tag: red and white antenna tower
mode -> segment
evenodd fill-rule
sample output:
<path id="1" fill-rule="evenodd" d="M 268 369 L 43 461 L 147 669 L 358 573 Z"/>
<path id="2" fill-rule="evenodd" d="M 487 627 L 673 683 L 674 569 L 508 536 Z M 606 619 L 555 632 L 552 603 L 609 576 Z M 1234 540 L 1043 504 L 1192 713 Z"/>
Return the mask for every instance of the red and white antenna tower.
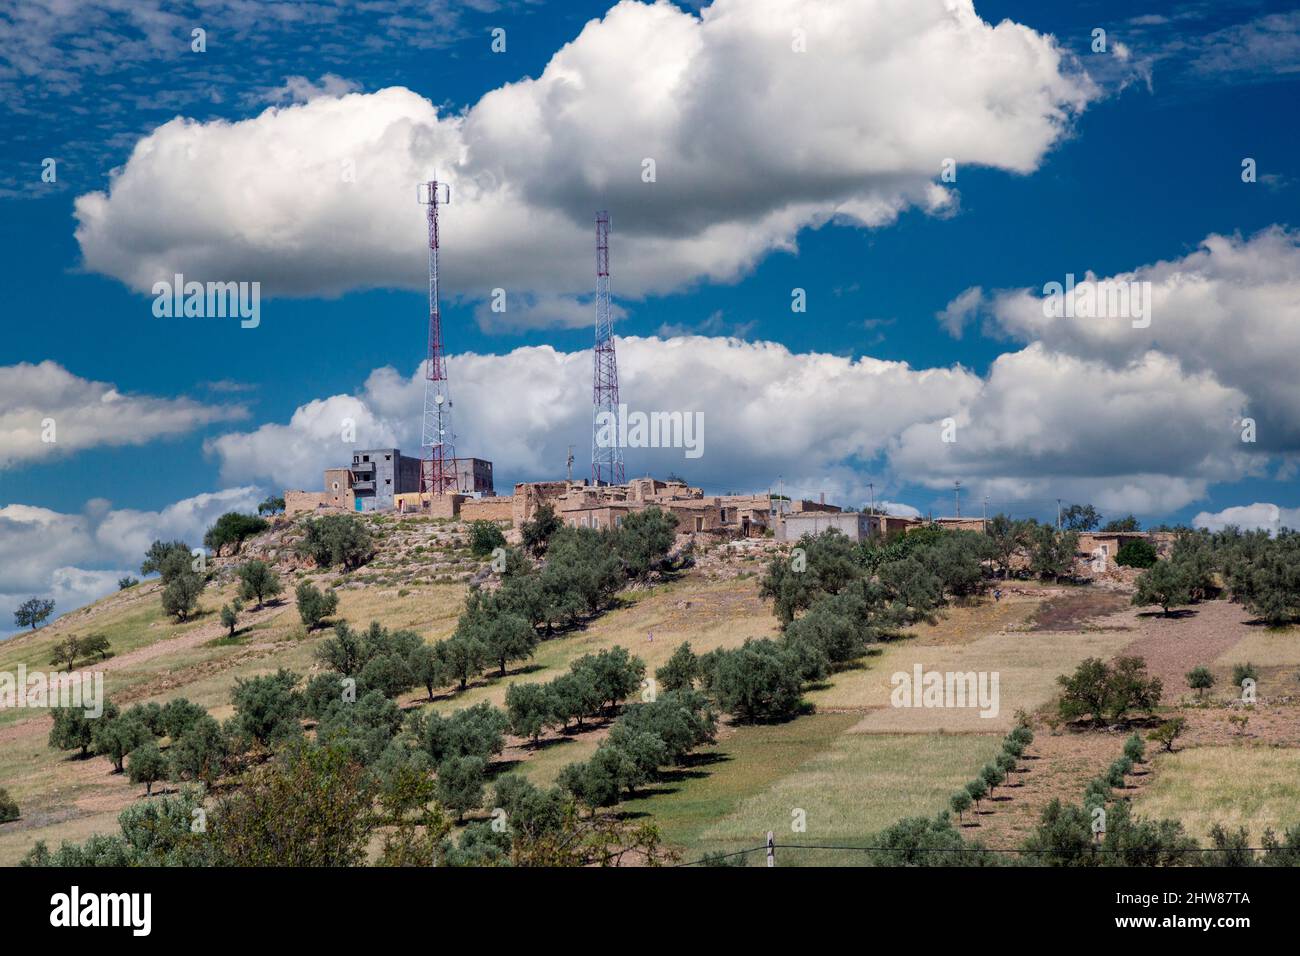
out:
<path id="1" fill-rule="evenodd" d="M 609 247 L 609 217 L 606 211 L 596 213 L 596 322 L 594 356 L 592 476 L 594 485 L 625 483 L 622 449 L 619 440 L 619 388 L 610 294 Z M 602 430 L 608 440 L 600 441 Z"/>
<path id="2" fill-rule="evenodd" d="M 450 202 L 449 184 L 431 181 L 418 185 L 417 194 L 418 201 L 427 205 L 429 256 L 429 325 L 422 435 L 421 493 L 433 495 L 456 490 L 457 481 L 450 397 L 442 339 L 439 297 L 438 263 L 439 241 L 438 206 Z"/>

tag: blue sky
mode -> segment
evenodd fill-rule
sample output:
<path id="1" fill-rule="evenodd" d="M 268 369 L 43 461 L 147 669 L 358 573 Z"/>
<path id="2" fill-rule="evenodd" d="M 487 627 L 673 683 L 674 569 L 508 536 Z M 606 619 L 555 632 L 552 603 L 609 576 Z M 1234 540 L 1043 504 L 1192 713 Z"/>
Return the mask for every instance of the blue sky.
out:
<path id="1" fill-rule="evenodd" d="M 499 485 L 561 474 L 568 443 L 583 467 L 589 436 L 590 210 L 610 208 L 625 401 L 634 408 L 705 411 L 706 456 L 628 450 L 630 471 L 678 472 L 716 492 L 780 487 L 860 506 L 870 482 L 878 499 L 948 513 L 953 479 L 969 490 L 966 506 L 1048 517 L 1058 496 L 1169 523 L 1258 504 L 1276 507 L 1228 515 L 1267 526 L 1300 509 L 1294 478 L 1300 411 L 1285 358 L 1300 321 L 1298 253 L 1300 13 L 1289 4 L 975 3 L 978 20 L 947 17 L 942 3 L 797 5 L 779 40 L 805 30 L 803 60 L 771 42 L 772 4 L 733 0 L 708 8 L 572 2 L 405 5 L 395 0 L 354 12 L 333 4 L 84 4 L 70 17 L 30 4 L 0 15 L 0 222 L 8 320 L 0 351 L 0 526 L 0 556 L 47 552 L 24 572 L 0 571 L 0 599 L 50 590 L 76 604 L 130 566 L 129 547 L 155 533 L 189 533 L 214 513 L 308 481 L 344 450 L 328 437 L 338 408 L 361 417 L 361 444 L 418 444 L 418 380 L 425 326 L 415 182 L 428 163 L 463 181 L 444 217 L 445 335 L 451 366 L 461 452 L 496 459 Z M 1024 321 L 1026 291 L 1091 270 L 1100 278 L 1136 272 L 1158 286 L 1152 330 L 1143 337 Z M 263 281 L 262 323 L 155 318 L 148 283 L 175 268 L 194 278 Z M 352 137 L 391 179 L 357 199 L 322 177 Z M 931 195 L 948 130 L 962 154 L 943 202 Z M 658 153 L 662 175 L 650 190 L 622 160 Z M 977 286 L 959 336 L 935 316 Z M 36 448 L 37 423 L 54 408 L 64 439 Z M 485 310 L 488 291 L 499 284 L 516 305 L 500 320 Z M 937 444 L 938 422 L 951 413 L 959 424 L 954 447 Z M 413 127 L 431 147 L 382 152 Z M 1256 444 L 1236 440 L 1243 414 L 1261 422 Z M 652 68 L 679 60 L 683 74 L 649 80 Z M 387 134 L 364 139 L 358 129 L 385 116 Z M 57 159 L 57 182 L 41 181 L 43 158 Z M 793 288 L 806 290 L 808 311 L 791 313 Z M 206 52 L 191 51 L 193 27 L 206 29 Z M 1243 157 L 1256 160 L 1257 182 L 1242 182 Z M 1107 52 L 1091 51 L 1096 27 L 1107 30 Z M 506 52 L 492 52 L 492 30 L 505 30 Z M 119 414 L 101 420 L 108 389 Z"/>

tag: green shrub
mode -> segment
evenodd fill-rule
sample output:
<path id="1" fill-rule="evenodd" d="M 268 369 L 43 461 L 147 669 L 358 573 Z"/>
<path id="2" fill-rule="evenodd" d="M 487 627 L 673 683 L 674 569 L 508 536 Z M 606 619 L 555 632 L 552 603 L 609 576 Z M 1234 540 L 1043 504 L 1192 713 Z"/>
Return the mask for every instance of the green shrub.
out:
<path id="1" fill-rule="evenodd" d="M 1135 764 L 1144 762 L 1145 750 L 1145 745 L 1141 735 L 1135 731 L 1126 739 L 1123 752 L 1125 756 Z"/>
<path id="2" fill-rule="evenodd" d="M 224 546 L 229 544 L 233 545 L 232 553 L 238 553 L 243 541 L 250 537 L 260 533 L 269 527 L 268 522 L 259 517 L 233 512 L 229 512 L 219 517 L 212 527 L 205 533 L 204 544 L 215 553 L 219 553 Z"/>
<path id="3" fill-rule="evenodd" d="M 1207 667 L 1202 665 L 1194 668 L 1184 676 L 1190 689 L 1197 691 L 1198 697 L 1203 696 L 1204 691 L 1212 688 L 1215 683 L 1215 679 Z"/>
<path id="4" fill-rule="evenodd" d="M 188 552 L 184 560 L 184 566 L 173 571 L 170 580 L 165 586 L 161 596 L 161 604 L 166 613 L 175 617 L 182 622 L 187 621 L 197 610 L 199 596 L 206 586 L 206 579 L 201 575 L 190 568 Z"/>
<path id="5" fill-rule="evenodd" d="M 1233 670 L 1233 683 L 1237 688 L 1241 688 L 1242 684 L 1247 680 L 1258 681 L 1258 669 L 1250 662 L 1235 664 Z"/>
<path id="6" fill-rule="evenodd" d="M 490 556 L 497 547 L 504 548 L 506 544 L 506 539 L 499 525 L 495 522 L 483 520 L 477 520 L 470 523 L 470 545 L 471 553 L 477 558 L 484 558 Z"/>
<path id="7" fill-rule="evenodd" d="M 20 815 L 19 807 L 5 788 L 0 788 L 0 823 L 4 823 L 19 819 Z"/>
<path id="8" fill-rule="evenodd" d="M 328 515 L 306 521 L 304 538 L 300 546 L 303 552 L 309 556 L 321 567 L 340 565 L 346 571 L 354 570 L 369 561 L 375 552 L 372 536 L 362 520 L 354 515 L 338 515 Z"/>
<path id="9" fill-rule="evenodd" d="M 260 609 L 266 600 L 281 593 L 283 589 L 279 576 L 269 563 L 259 560 L 251 560 L 239 566 L 237 573 L 240 583 L 240 597 L 244 600 L 256 599 Z"/>
<path id="10" fill-rule="evenodd" d="M 1155 546 L 1144 539 L 1134 539 L 1125 542 L 1119 549 L 1116 556 L 1116 563 L 1121 566 L 1140 568 L 1149 568 L 1157 562 L 1157 552 Z"/>
<path id="11" fill-rule="evenodd" d="M 308 631 L 314 630 L 327 618 L 336 612 L 338 603 L 338 594 L 331 588 L 323 592 L 307 581 L 301 581 L 295 589 L 295 598 L 301 621 Z"/>
<path id="12" fill-rule="evenodd" d="M 1159 605 L 1167 616 L 1172 608 L 1191 603 L 1192 597 L 1190 579 L 1184 567 L 1180 566 L 1169 560 L 1160 560 L 1151 565 L 1138 577 L 1132 603 L 1137 606 Z"/>

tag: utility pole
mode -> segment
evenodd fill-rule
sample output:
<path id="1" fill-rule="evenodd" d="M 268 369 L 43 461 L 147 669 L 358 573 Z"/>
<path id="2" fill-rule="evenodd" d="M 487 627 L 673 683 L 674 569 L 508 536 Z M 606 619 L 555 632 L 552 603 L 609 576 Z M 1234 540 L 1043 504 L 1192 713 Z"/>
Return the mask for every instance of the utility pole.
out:
<path id="1" fill-rule="evenodd" d="M 961 518 L 960 503 L 960 480 L 954 481 L 956 504 L 956 517 Z"/>
<path id="2" fill-rule="evenodd" d="M 986 534 L 987 530 L 987 507 L 989 498 L 986 494 L 983 501 L 982 529 Z"/>
<path id="3" fill-rule="evenodd" d="M 567 478 L 569 482 L 572 482 L 573 476 L 573 465 L 575 460 L 573 451 L 574 447 L 573 445 L 568 445 L 567 468 Z"/>
<path id="4" fill-rule="evenodd" d="M 1062 499 L 1057 498 L 1058 508 L 1057 525 L 1057 529 L 1060 530 L 1062 526 Z"/>
<path id="5" fill-rule="evenodd" d="M 874 497 L 874 483 L 869 482 L 870 500 L 870 512 L 873 516 L 875 514 Z"/>

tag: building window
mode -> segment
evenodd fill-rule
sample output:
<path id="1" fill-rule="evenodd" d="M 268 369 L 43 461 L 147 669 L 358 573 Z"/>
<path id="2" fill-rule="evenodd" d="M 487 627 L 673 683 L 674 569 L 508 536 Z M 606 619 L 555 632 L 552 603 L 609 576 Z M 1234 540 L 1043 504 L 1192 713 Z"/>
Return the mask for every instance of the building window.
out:
<path id="1" fill-rule="evenodd" d="M 339 489 L 339 484 L 336 480 L 332 485 L 334 491 L 337 492 Z"/>

